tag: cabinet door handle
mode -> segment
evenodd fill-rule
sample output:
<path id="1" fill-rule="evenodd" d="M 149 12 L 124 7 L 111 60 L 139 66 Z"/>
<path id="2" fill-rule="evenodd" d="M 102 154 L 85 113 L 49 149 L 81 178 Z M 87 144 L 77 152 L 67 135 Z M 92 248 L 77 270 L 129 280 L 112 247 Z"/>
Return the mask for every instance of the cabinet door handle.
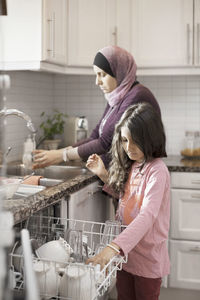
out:
<path id="1" fill-rule="evenodd" d="M 88 191 L 88 195 L 92 196 L 93 195 L 97 194 L 97 193 L 101 192 L 101 190 L 97 190 L 95 191 L 91 192 L 93 191 L 89 192 Z"/>
<path id="2" fill-rule="evenodd" d="M 52 52 L 51 45 L 51 28 L 52 24 L 51 26 L 52 22 L 52 19 L 50 18 L 48 19 L 47 19 L 49 31 L 49 44 L 47 50 L 47 52 Z"/>
<path id="3" fill-rule="evenodd" d="M 191 194 L 191 197 L 194 198 L 199 199 L 200 201 L 200 194 Z"/>
<path id="4" fill-rule="evenodd" d="M 54 59 L 55 55 L 55 12 L 53 12 L 52 19 L 52 56 Z"/>
<path id="5" fill-rule="evenodd" d="M 200 42 L 199 44 L 200 40 L 200 35 L 199 37 L 200 33 L 200 25 L 198 22 L 197 25 L 197 64 L 199 64 L 200 62 L 200 56 L 199 58 L 200 54 L 199 48 L 200 46 Z"/>
<path id="6" fill-rule="evenodd" d="M 200 180 L 192 180 L 191 183 L 194 184 L 200 184 Z"/>
<path id="7" fill-rule="evenodd" d="M 187 64 L 190 64 L 190 24 L 187 23 L 187 40 L 186 38 L 187 46 L 186 44 L 187 50 Z"/>
<path id="8" fill-rule="evenodd" d="M 196 246 L 194 247 L 189 249 L 190 252 L 200 252 L 200 246 Z"/>
<path id="9" fill-rule="evenodd" d="M 46 50 L 51 53 L 51 57 L 54 58 L 55 56 L 55 13 L 53 13 L 51 18 L 47 19 L 47 20 L 49 27 L 49 47 L 50 45 L 49 49 Z"/>

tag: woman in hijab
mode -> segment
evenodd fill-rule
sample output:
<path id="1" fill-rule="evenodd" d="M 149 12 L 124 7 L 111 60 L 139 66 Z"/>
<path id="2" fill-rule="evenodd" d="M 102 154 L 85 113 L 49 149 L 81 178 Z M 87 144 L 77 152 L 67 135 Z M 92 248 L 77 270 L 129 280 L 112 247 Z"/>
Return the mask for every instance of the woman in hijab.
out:
<path id="1" fill-rule="evenodd" d="M 94 59 L 93 68 L 96 75 L 96 85 L 98 85 L 104 94 L 107 101 L 107 105 L 101 119 L 96 126 L 89 138 L 86 139 L 66 148 L 55 150 L 34 150 L 34 162 L 33 167 L 34 169 L 39 168 L 72 160 L 81 160 L 86 161 L 90 155 L 95 153 L 100 155 L 106 167 L 108 167 L 110 160 L 108 152 L 111 146 L 115 125 L 119 120 L 125 110 L 131 105 L 141 102 L 147 102 L 153 106 L 156 111 L 160 114 L 160 110 L 159 105 L 151 91 L 136 80 L 136 73 L 137 67 L 134 59 L 132 55 L 124 49 L 116 46 L 107 46 L 100 50 L 99 50 Z"/>

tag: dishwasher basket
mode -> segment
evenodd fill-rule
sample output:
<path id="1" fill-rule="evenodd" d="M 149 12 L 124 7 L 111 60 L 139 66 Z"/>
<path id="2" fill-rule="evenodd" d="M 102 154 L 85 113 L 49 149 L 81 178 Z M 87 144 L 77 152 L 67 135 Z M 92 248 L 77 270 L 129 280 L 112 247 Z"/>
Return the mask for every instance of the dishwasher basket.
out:
<path id="1" fill-rule="evenodd" d="M 71 231 L 79 231 L 82 235 L 82 257 L 91 257 L 96 254 L 108 243 L 112 241 L 116 235 L 126 227 L 115 223 L 109 223 L 111 230 L 107 231 L 107 222 L 103 223 L 87 221 L 68 219 L 40 216 L 33 216 L 29 218 L 24 226 L 29 231 L 31 243 L 37 241 L 38 250 L 33 251 L 33 268 L 35 272 L 41 299 L 77 300 L 96 300 L 101 298 L 105 293 L 116 277 L 117 270 L 122 270 L 122 264 L 127 261 L 127 256 L 116 255 L 110 261 L 101 271 L 100 266 L 86 265 L 84 262 L 86 258 L 81 261 L 77 261 L 74 257 L 73 250 L 65 240 L 67 235 Z M 26 284 L 26 279 L 23 270 L 23 255 L 20 251 L 20 247 L 16 242 L 10 254 L 10 263 L 11 269 L 15 275 L 16 279 L 16 283 L 13 288 L 20 291 L 24 289 Z M 56 246 L 58 242 L 65 246 L 70 255 L 68 260 L 57 257 L 58 251 L 47 258 L 37 254 L 43 245 L 56 240 Z M 43 253 L 48 254 L 49 248 Z"/>

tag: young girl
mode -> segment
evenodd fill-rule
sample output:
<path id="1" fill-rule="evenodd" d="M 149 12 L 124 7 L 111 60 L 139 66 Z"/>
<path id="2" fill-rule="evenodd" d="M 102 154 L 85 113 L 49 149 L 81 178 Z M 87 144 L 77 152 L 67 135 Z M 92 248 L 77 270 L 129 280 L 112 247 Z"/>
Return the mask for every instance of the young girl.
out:
<path id="1" fill-rule="evenodd" d="M 122 271 L 118 271 L 117 278 L 117 282 L 118 300 L 158 300 L 160 291 L 161 282 L 161 278 L 169 273 L 170 266 L 167 247 L 167 243 L 170 215 L 170 178 L 168 170 L 161 158 L 166 156 L 165 145 L 165 135 L 163 125 L 159 114 L 154 110 L 152 106 L 146 103 L 141 103 L 132 106 L 125 111 L 120 120 L 116 126 L 111 150 L 112 158 L 109 171 L 107 171 L 100 157 L 95 154 L 90 156 L 87 162 L 87 167 L 104 181 L 116 193 L 120 193 L 120 199 L 118 208 L 117 217 L 127 228 L 121 233 L 97 255 L 89 259 L 87 263 L 100 264 L 102 268 L 117 253 L 128 254 L 128 262 L 123 265 Z"/>

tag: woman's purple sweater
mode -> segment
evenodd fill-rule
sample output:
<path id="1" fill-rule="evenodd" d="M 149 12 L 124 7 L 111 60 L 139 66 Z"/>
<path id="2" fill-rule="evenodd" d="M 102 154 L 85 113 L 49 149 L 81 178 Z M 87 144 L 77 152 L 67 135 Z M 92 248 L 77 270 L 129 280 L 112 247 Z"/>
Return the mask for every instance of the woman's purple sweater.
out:
<path id="1" fill-rule="evenodd" d="M 108 152 L 110 149 L 114 132 L 115 125 L 120 119 L 125 110 L 130 106 L 142 102 L 147 102 L 151 104 L 159 114 L 161 114 L 160 110 L 159 105 L 154 96 L 149 89 L 142 85 L 143 84 L 137 83 L 139 84 L 134 85 L 130 91 L 126 95 L 122 101 L 114 107 L 110 107 L 107 103 L 107 105 L 104 112 L 102 117 L 96 127 L 91 134 L 89 138 L 81 141 L 72 147 L 78 147 L 78 152 L 80 156 L 85 162 L 90 155 L 95 153 L 102 156 L 101 157 L 104 162 L 105 166 L 108 167 L 110 160 Z M 104 125 L 102 130 L 102 134 L 99 136 L 99 128 L 102 120 L 108 112 L 109 116 Z"/>

